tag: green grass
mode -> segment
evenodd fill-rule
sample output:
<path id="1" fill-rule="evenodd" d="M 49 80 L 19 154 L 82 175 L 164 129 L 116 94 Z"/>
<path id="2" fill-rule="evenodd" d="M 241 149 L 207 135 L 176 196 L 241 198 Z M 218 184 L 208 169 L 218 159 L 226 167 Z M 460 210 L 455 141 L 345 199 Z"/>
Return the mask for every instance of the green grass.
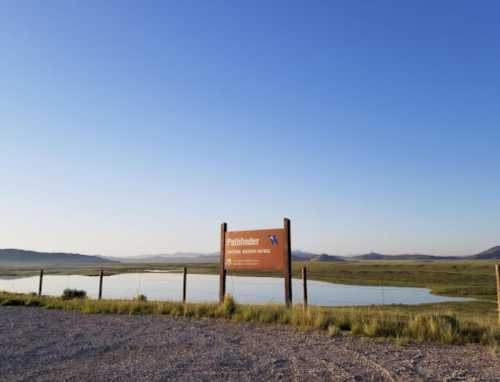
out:
<path id="1" fill-rule="evenodd" d="M 293 277 L 299 278 L 301 267 L 307 266 L 309 279 L 342 284 L 375 285 L 418 287 L 430 288 L 432 293 L 441 295 L 469 297 L 492 300 L 496 299 L 494 261 L 434 261 L 428 262 L 406 261 L 386 261 L 358 261 L 333 263 L 319 262 L 293 262 L 292 267 Z M 142 272 L 147 269 L 155 269 L 181 272 L 182 266 L 187 266 L 190 274 L 218 274 L 218 263 L 195 264 L 117 264 L 103 268 L 107 274 Z M 98 270 L 91 267 L 81 268 L 54 268 L 46 270 L 46 274 L 80 274 L 97 276 Z M 38 274 L 38 269 L 32 268 L 0 268 L 0 275 L 9 276 L 28 276 Z M 232 275 L 270 276 L 281 276 L 271 272 L 231 272 Z"/>
<path id="2" fill-rule="evenodd" d="M 403 261 L 365 261 L 363 262 L 329 263 L 295 263 L 297 268 L 303 265 L 308 267 L 308 272 L 317 280 L 349 284 L 426 287 L 430 289 L 433 293 L 443 295 L 481 298 L 494 300 L 496 295 L 495 284 L 494 262 L 488 261 L 441 261 L 425 262 Z M 298 275 L 298 268 L 294 271 Z"/>
<path id="3" fill-rule="evenodd" d="M 393 338 L 398 343 L 404 344 L 409 340 L 430 340 L 447 343 L 474 342 L 486 343 L 499 350 L 496 304 L 494 261 L 437 261 L 427 262 L 405 261 L 360 261 L 336 263 L 310 262 L 294 262 L 292 269 L 293 277 L 299 278 L 301 266 L 307 266 L 309 279 L 344 284 L 399 286 L 408 287 L 426 287 L 436 294 L 451 296 L 472 297 L 482 301 L 473 301 L 409 306 L 397 305 L 350 308 L 346 307 L 332 308 L 311 307 L 306 315 L 299 307 L 290 311 L 280 306 L 269 305 L 265 306 L 237 305 L 230 314 L 223 314 L 216 304 L 188 304 L 141 301 L 95 301 L 91 300 L 62 302 L 58 299 L 29 297 L 27 304 L 66 309 L 75 309 L 90 313 L 122 313 L 133 314 L 148 313 L 178 315 L 198 317 L 224 317 L 230 320 L 290 324 L 302 329 L 320 329 L 337 336 L 338 330 L 368 336 Z M 148 269 L 156 269 L 170 271 L 181 271 L 182 264 L 118 264 L 104 268 L 106 274 L 141 272 Z M 98 275 L 98 270 L 91 267 L 79 268 L 55 268 L 46 270 L 46 274 L 69 274 Z M 189 274 L 218 274 L 218 263 L 201 264 L 186 264 Z M 27 276 L 39 274 L 37 268 L 0 268 L 0 275 Z M 3 302 L 10 305 L 25 304 L 24 296 L 20 302 L 10 294 L 2 294 Z M 282 276 L 271 272 L 231 272 L 231 275 Z"/>
<path id="4" fill-rule="evenodd" d="M 87 291 L 81 290 L 66 288 L 63 292 L 62 299 L 66 300 L 70 299 L 79 298 L 84 299 L 82 298 L 86 298 L 87 295 L 86 292 Z"/>
<path id="5" fill-rule="evenodd" d="M 151 314 L 192 317 L 197 319 L 218 318 L 238 322 L 248 322 L 289 325 L 304 331 L 317 330 L 329 335 L 351 334 L 379 338 L 389 338 L 400 344 L 410 341 L 431 341 L 446 344 L 480 343 L 488 346 L 496 352 L 500 347 L 500 327 L 493 304 L 485 301 L 481 302 L 432 304 L 415 306 L 397 305 L 383 306 L 327 308 L 323 307 L 311 307 L 306 310 L 298 305 L 290 309 L 280 305 L 246 305 L 238 304 L 229 296 L 223 304 L 184 304 L 177 302 L 164 302 L 141 300 L 105 300 L 75 299 L 65 300 L 59 297 L 52 297 L 0 292 L 0 305 L 34 306 L 50 309 L 76 310 L 84 313 Z"/>

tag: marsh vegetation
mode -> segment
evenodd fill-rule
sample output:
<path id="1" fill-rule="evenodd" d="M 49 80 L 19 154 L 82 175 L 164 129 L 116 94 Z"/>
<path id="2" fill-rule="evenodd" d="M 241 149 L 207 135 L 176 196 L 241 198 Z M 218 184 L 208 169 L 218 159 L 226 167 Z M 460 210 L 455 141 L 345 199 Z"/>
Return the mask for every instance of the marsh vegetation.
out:
<path id="1" fill-rule="evenodd" d="M 231 296 L 227 297 L 223 304 L 184 304 L 176 302 L 164 302 L 148 301 L 146 297 L 133 300 L 109 300 L 71 299 L 23 294 L 0 293 L 0 305 L 15 305 L 36 306 L 48 309 L 76 310 L 85 313 L 110 314 L 152 314 L 190 317 L 199 319 L 212 318 L 225 319 L 236 322 L 248 322 L 289 325 L 304 331 L 318 330 L 330 335 L 352 334 L 378 338 L 389 338 L 401 344 L 410 341 L 431 341 L 446 344 L 480 343 L 489 346 L 496 354 L 500 346 L 500 329 L 495 310 L 490 302 L 447 303 L 412 306 L 403 305 L 329 308 L 319 307 L 311 307 L 304 309 L 300 304 L 288 309 L 282 305 L 239 305 Z"/>

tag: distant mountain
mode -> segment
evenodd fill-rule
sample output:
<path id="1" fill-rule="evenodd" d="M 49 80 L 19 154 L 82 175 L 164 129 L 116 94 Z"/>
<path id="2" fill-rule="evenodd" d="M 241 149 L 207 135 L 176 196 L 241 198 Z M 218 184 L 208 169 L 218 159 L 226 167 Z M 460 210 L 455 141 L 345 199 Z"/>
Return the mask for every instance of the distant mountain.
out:
<path id="1" fill-rule="evenodd" d="M 487 250 L 472 256 L 467 257 L 470 259 L 486 260 L 489 259 L 500 259 L 500 246 L 496 246 Z"/>
<path id="2" fill-rule="evenodd" d="M 86 265 L 112 264 L 117 262 L 97 256 L 85 255 L 72 253 L 54 252 L 39 252 L 27 250 L 15 249 L 0 249 L 0 266 L 63 266 Z"/>
<path id="3" fill-rule="evenodd" d="M 96 265 L 102 265 L 118 263 L 129 263 L 133 264 L 144 263 L 155 264 L 162 263 L 215 263 L 219 261 L 219 253 L 178 252 L 170 254 L 156 254 L 127 257 L 116 257 L 84 255 L 75 253 L 49 252 L 41 252 L 17 249 L 0 249 L 0 266 L 21 266 L 40 267 L 49 266 L 54 267 Z M 388 255 L 374 252 L 353 256 L 337 256 L 325 254 L 320 254 L 298 250 L 292 251 L 292 261 L 336 262 L 353 261 L 390 260 L 405 261 L 467 260 L 485 260 L 500 259 L 500 245 L 474 255 L 468 256 L 439 256 L 423 254 L 406 254 Z"/>
<path id="4" fill-rule="evenodd" d="M 417 253 L 404 254 L 398 255 L 384 255 L 380 253 L 372 252 L 366 254 L 348 257 L 345 259 L 360 260 L 411 260 L 415 261 L 418 260 L 422 261 L 437 260 L 458 260 L 463 259 L 466 257 L 452 256 L 445 256 L 425 255 Z"/>
<path id="5" fill-rule="evenodd" d="M 348 257 L 345 257 L 345 259 L 359 260 L 408 260 L 421 261 L 444 260 L 485 260 L 500 259 L 500 246 L 497 246 L 482 252 L 475 255 L 467 256 L 441 256 L 421 254 L 410 254 L 388 255 L 372 252 L 367 254 Z"/>
<path id="6" fill-rule="evenodd" d="M 351 259 L 364 260 L 382 260 L 386 258 L 388 256 L 373 252 L 369 252 L 371 253 L 360 255 L 352 256 Z"/>
<path id="7" fill-rule="evenodd" d="M 323 262 L 342 262 L 346 261 L 345 258 L 344 258 L 340 256 L 336 256 L 324 254 L 320 254 L 322 255 L 317 255 L 311 258 L 310 261 Z"/>
<path id="8" fill-rule="evenodd" d="M 500 246 L 491 249 L 472 256 L 440 256 L 424 254 L 399 254 L 391 255 L 372 252 L 366 254 L 351 256 L 337 256 L 325 254 L 320 254 L 299 250 L 292 251 L 292 261 L 303 262 L 307 261 L 326 262 L 359 261 L 389 260 L 404 261 L 427 261 L 450 260 L 464 260 L 487 259 L 500 259 Z M 116 260 L 125 263 L 211 263 L 220 261 L 218 252 L 208 254 L 185 252 L 178 252 L 172 254 L 150 255 L 144 255 L 132 257 L 115 258 L 107 257 L 107 259 Z"/>
<path id="9" fill-rule="evenodd" d="M 463 259 L 463 257 L 453 256 L 440 256 L 421 254 L 410 254 L 388 255 L 381 254 L 379 253 L 371 252 L 371 253 L 360 255 L 350 257 L 350 259 L 359 260 L 452 260 Z"/>
<path id="10" fill-rule="evenodd" d="M 208 256 L 216 254 L 218 254 L 217 252 L 213 253 L 209 253 L 185 252 L 173 252 L 175 253 L 167 254 L 148 254 L 129 257 L 126 259 L 134 260 L 155 259 L 160 260 L 158 259 L 169 258 L 196 258 L 202 256 Z"/>
<path id="11" fill-rule="evenodd" d="M 292 253 L 292 261 L 307 261 L 318 255 L 319 254 L 304 251 L 298 250 L 293 250 Z"/>
<path id="12" fill-rule="evenodd" d="M 170 254 L 144 255 L 135 256 L 131 257 L 103 257 L 106 259 L 117 261 L 124 263 L 145 263 L 149 264 L 168 263 L 208 263 L 215 262 L 219 261 L 219 254 L 217 253 L 204 254 L 200 253 L 184 252 L 177 252 Z"/>
<path id="13" fill-rule="evenodd" d="M 104 257 L 107 259 L 117 261 L 124 263 L 148 263 L 152 264 L 159 263 L 211 263 L 219 261 L 219 252 L 204 254 L 200 253 L 182 252 L 177 252 L 170 254 L 144 255 L 129 257 Z M 314 253 L 297 250 L 292 252 L 292 261 L 308 261 L 314 258 L 322 256 L 334 257 L 329 255 L 319 255 Z M 315 261 L 333 261 L 335 260 L 324 257 L 322 258 Z M 337 262 L 340 257 L 337 257 Z"/>

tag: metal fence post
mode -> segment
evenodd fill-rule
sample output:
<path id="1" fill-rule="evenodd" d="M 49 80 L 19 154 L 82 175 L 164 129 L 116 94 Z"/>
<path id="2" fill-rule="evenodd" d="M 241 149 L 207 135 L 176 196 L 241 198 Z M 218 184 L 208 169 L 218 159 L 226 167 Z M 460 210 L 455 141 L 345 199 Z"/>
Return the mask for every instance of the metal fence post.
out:
<path id="1" fill-rule="evenodd" d="M 284 271 L 285 293 L 285 303 L 288 308 L 292 307 L 292 285 L 291 262 L 291 241 L 290 234 L 291 236 L 290 221 L 288 218 L 284 218 L 284 231 L 285 235 L 284 242 Z"/>
<path id="2" fill-rule="evenodd" d="M 305 310 L 308 306 L 308 300 L 307 281 L 307 268 L 303 266 L 302 271 L 303 290 L 303 302 L 304 308 Z"/>
<path id="3" fill-rule="evenodd" d="M 42 294 L 43 278 L 44 272 L 42 268 L 40 271 L 39 279 L 38 296 L 41 296 Z"/>
<path id="4" fill-rule="evenodd" d="M 187 277 L 187 269 L 185 266 L 183 269 L 183 290 L 182 299 L 183 303 L 186 303 L 186 295 Z"/>
<path id="5" fill-rule="evenodd" d="M 219 303 L 221 304 L 224 302 L 226 290 L 226 280 L 225 257 L 225 237 L 227 230 L 227 223 L 223 223 L 221 224 L 220 247 L 220 253 L 219 276 Z"/>
<path id="6" fill-rule="evenodd" d="M 103 270 L 100 270 L 99 281 L 99 293 L 98 298 L 99 300 L 102 299 L 102 295 L 103 279 Z"/>

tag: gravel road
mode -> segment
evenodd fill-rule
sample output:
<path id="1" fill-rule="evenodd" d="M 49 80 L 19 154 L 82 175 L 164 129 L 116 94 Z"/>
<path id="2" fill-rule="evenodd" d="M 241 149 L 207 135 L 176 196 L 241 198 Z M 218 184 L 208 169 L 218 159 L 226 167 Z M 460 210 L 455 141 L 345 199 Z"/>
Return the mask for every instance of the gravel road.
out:
<path id="1" fill-rule="evenodd" d="M 213 381 L 221 380 L 244 381 L 290 380 L 295 381 L 333 380 L 340 381 L 500 381 L 500 360 L 492 358 L 486 350 L 479 346 L 465 346 L 413 345 L 399 347 L 387 342 L 353 337 L 330 338 L 321 334 L 298 332 L 292 328 L 272 325 L 237 324 L 214 319 L 200 320 L 161 316 L 93 315 L 71 312 L 22 307 L 0 307 L 0 381 L 56 381 L 65 380 L 136 381 L 140 380 Z"/>

